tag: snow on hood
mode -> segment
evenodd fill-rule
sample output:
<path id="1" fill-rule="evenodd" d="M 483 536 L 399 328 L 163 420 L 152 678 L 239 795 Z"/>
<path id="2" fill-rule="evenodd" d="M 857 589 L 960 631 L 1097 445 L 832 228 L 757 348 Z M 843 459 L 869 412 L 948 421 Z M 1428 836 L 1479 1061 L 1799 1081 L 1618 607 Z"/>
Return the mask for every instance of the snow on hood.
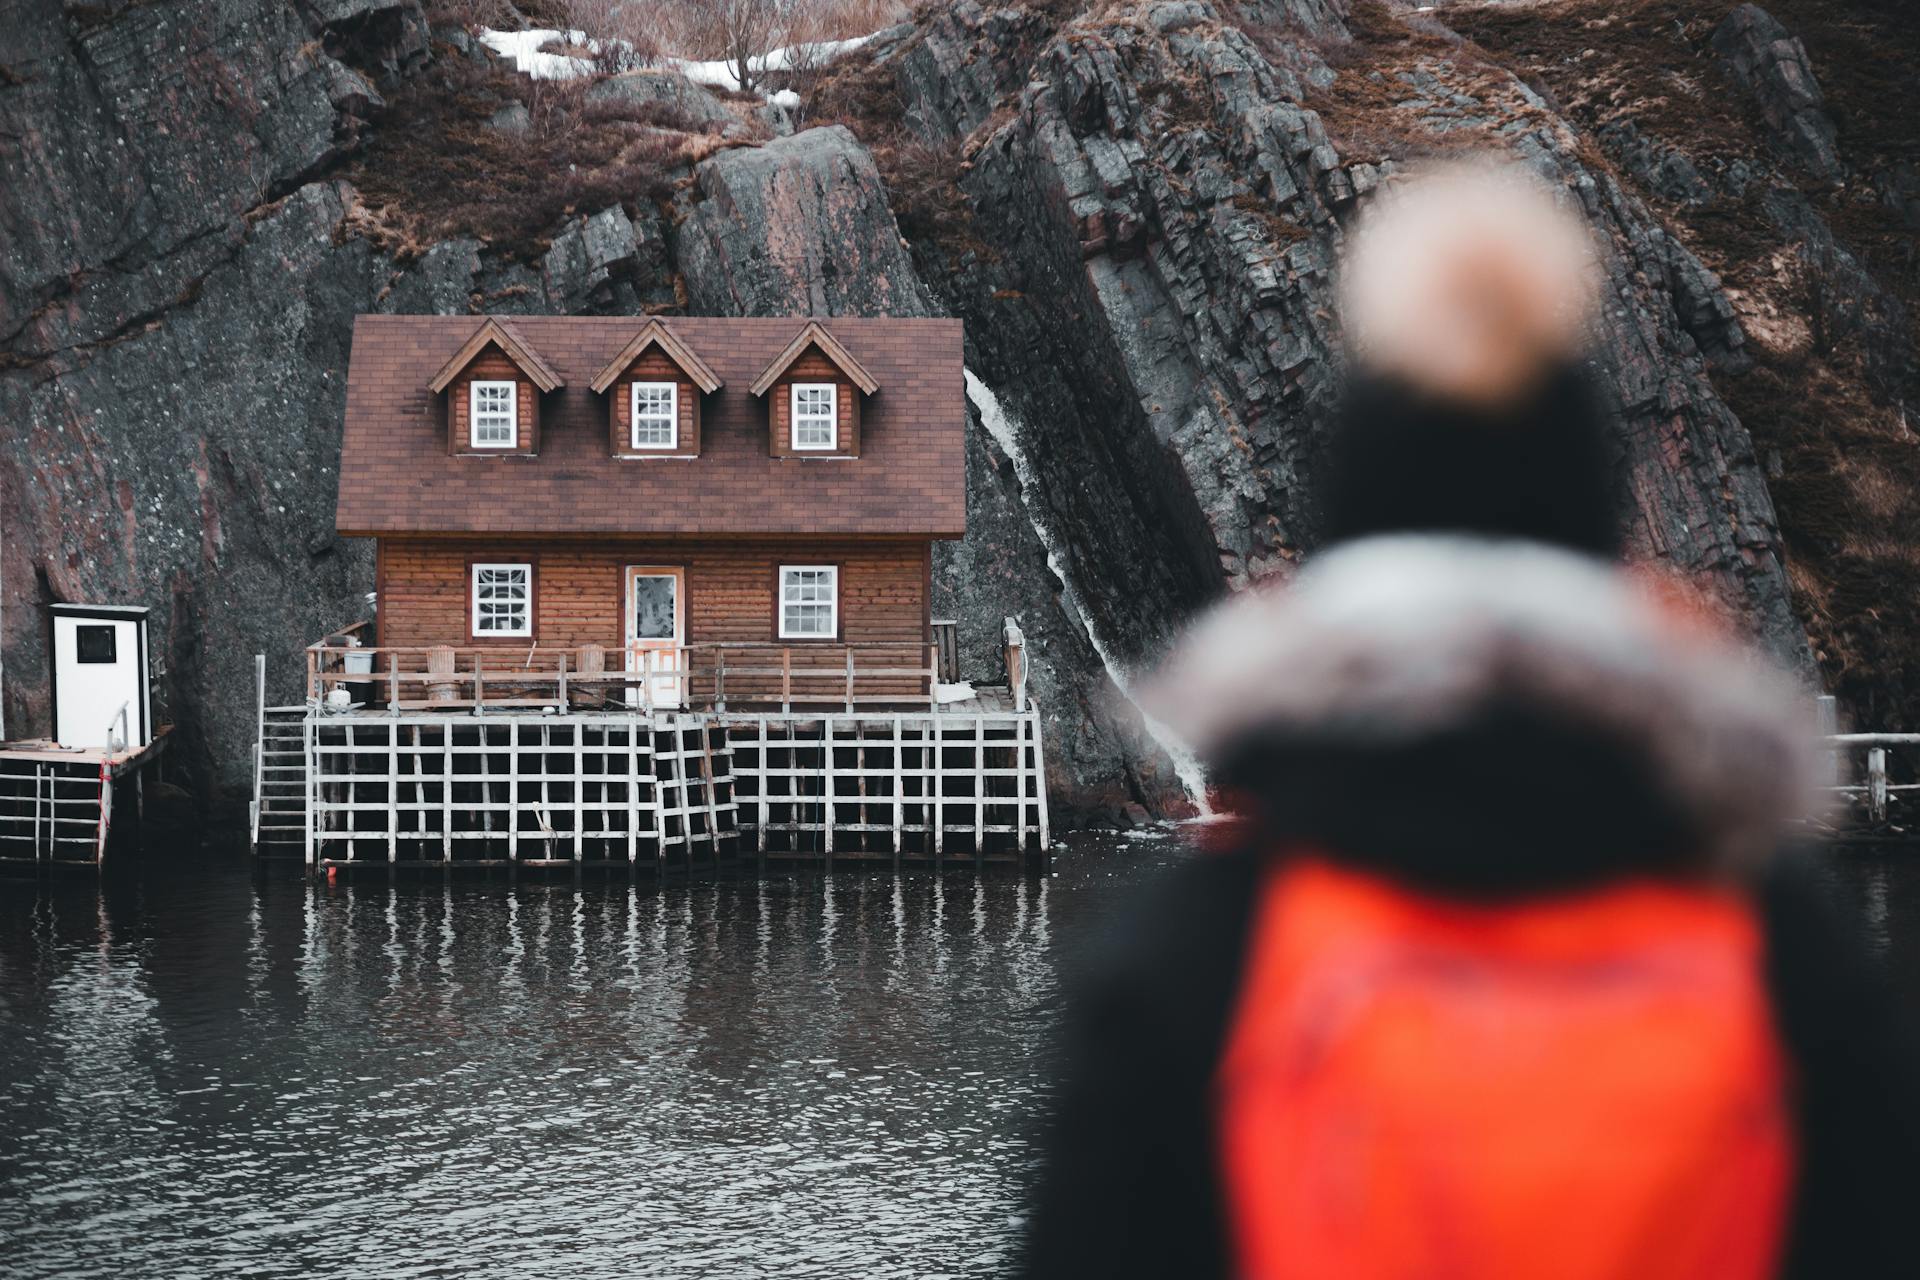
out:
<path id="1" fill-rule="evenodd" d="M 1813 808 L 1813 718 L 1803 690 L 1752 647 L 1677 608 L 1639 576 L 1593 559 L 1543 546 L 1446 537 L 1387 536 L 1360 540 L 1323 553 L 1284 586 L 1251 590 L 1219 606 L 1193 627 L 1140 698 L 1143 706 L 1208 759 L 1258 735 L 1383 751 L 1469 722 L 1489 709 L 1515 700 L 1649 765 L 1668 797 L 1729 844 L 1766 845 L 1784 823 Z"/>

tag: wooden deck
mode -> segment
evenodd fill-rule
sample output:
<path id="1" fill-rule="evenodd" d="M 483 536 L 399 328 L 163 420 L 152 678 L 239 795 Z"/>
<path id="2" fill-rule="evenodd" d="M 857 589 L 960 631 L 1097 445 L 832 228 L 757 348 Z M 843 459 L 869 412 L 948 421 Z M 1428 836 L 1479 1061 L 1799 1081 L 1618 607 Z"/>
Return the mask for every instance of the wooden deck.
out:
<path id="1" fill-rule="evenodd" d="M 919 710 L 941 713 L 958 682 L 955 624 L 944 620 L 934 626 L 929 643 L 917 645 L 830 642 L 799 644 L 737 642 L 618 648 L 588 643 L 571 648 L 443 645 L 387 647 L 322 642 L 307 648 L 304 696 L 310 706 L 332 708 L 344 695 L 355 706 L 389 713 L 470 711 L 474 714 L 550 709 L 553 713 L 766 710 L 806 713 Z M 1020 630 L 1008 619 L 1004 651 L 1005 692 L 1015 712 L 1024 711 L 1027 667 Z"/>
<path id="2" fill-rule="evenodd" d="M 114 814 L 115 784 L 131 783 L 136 809 L 143 804 L 143 771 L 159 759 L 169 742 L 170 726 L 162 726 L 147 745 L 137 749 L 67 748 L 44 738 L 0 742 L 0 862 L 14 866 L 99 866 L 105 858 Z"/>
<path id="3" fill-rule="evenodd" d="M 142 748 L 113 751 L 103 748 L 67 748 L 46 739 L 27 739 L 0 742 L 0 761 L 23 761 L 59 763 L 106 768 L 110 777 L 117 778 L 142 767 L 161 753 L 166 747 L 172 726 L 160 726 L 150 744 Z"/>

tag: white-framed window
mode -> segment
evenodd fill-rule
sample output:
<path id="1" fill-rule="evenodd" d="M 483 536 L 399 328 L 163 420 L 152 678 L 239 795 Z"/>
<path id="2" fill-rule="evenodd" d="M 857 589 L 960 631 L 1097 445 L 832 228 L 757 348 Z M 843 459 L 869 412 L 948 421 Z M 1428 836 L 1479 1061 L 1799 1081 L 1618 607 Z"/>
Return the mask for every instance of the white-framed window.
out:
<path id="1" fill-rule="evenodd" d="M 631 404 L 631 447 L 635 449 L 672 449 L 677 447 L 677 384 L 673 382 L 637 382 L 632 383 Z"/>
<path id="2" fill-rule="evenodd" d="M 513 381 L 476 381 L 469 383 L 470 446 L 477 448 L 513 448 L 517 442 L 517 383 Z"/>
<path id="3" fill-rule="evenodd" d="M 831 565 L 781 565 L 778 638 L 831 639 L 838 635 L 838 568 Z"/>
<path id="4" fill-rule="evenodd" d="M 791 448 L 798 451 L 835 449 L 837 437 L 837 385 L 833 383 L 796 383 L 791 385 Z"/>
<path id="5" fill-rule="evenodd" d="M 532 565 L 525 563 L 476 563 L 472 566 L 471 609 L 472 631 L 475 637 L 524 637 L 532 635 Z"/>

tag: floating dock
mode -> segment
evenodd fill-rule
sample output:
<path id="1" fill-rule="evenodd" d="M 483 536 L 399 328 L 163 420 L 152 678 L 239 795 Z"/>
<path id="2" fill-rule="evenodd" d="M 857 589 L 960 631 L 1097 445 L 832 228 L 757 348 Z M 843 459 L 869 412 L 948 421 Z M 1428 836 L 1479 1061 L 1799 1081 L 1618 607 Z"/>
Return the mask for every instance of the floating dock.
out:
<path id="1" fill-rule="evenodd" d="M 148 767 L 157 763 L 169 741 L 169 728 L 162 725 L 144 747 L 115 750 L 106 748 L 68 748 L 46 739 L 0 742 L 0 863 L 13 868 L 65 866 L 98 868 L 107 857 L 118 792 L 124 799 L 128 790 L 136 819 L 144 809 L 144 774 Z"/>

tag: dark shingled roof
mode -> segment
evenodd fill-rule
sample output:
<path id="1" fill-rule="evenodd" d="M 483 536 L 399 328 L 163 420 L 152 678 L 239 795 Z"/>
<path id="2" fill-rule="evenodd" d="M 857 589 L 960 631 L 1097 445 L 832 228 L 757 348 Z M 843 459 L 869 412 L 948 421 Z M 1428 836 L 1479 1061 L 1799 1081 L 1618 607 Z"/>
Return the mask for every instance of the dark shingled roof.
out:
<path id="1" fill-rule="evenodd" d="M 705 398 L 699 458 L 628 460 L 609 456 L 607 396 L 589 390 L 594 376 L 649 322 L 647 317 L 511 317 L 513 332 L 565 381 L 565 388 L 541 397 L 540 453 L 536 458 L 448 453 L 444 396 L 427 390 L 438 369 L 486 322 L 484 317 L 362 315 L 354 323 L 336 525 L 343 536 L 401 533 L 744 535 L 770 534 L 963 536 L 965 525 L 963 328 L 958 319 L 836 318 L 818 321 L 871 373 L 879 389 L 862 404 L 861 456 L 856 459 L 790 459 L 768 457 L 767 399 L 748 394 L 755 379 L 809 322 L 809 317 L 749 318 L 670 317 L 664 323 L 725 382 L 721 390 Z"/>

